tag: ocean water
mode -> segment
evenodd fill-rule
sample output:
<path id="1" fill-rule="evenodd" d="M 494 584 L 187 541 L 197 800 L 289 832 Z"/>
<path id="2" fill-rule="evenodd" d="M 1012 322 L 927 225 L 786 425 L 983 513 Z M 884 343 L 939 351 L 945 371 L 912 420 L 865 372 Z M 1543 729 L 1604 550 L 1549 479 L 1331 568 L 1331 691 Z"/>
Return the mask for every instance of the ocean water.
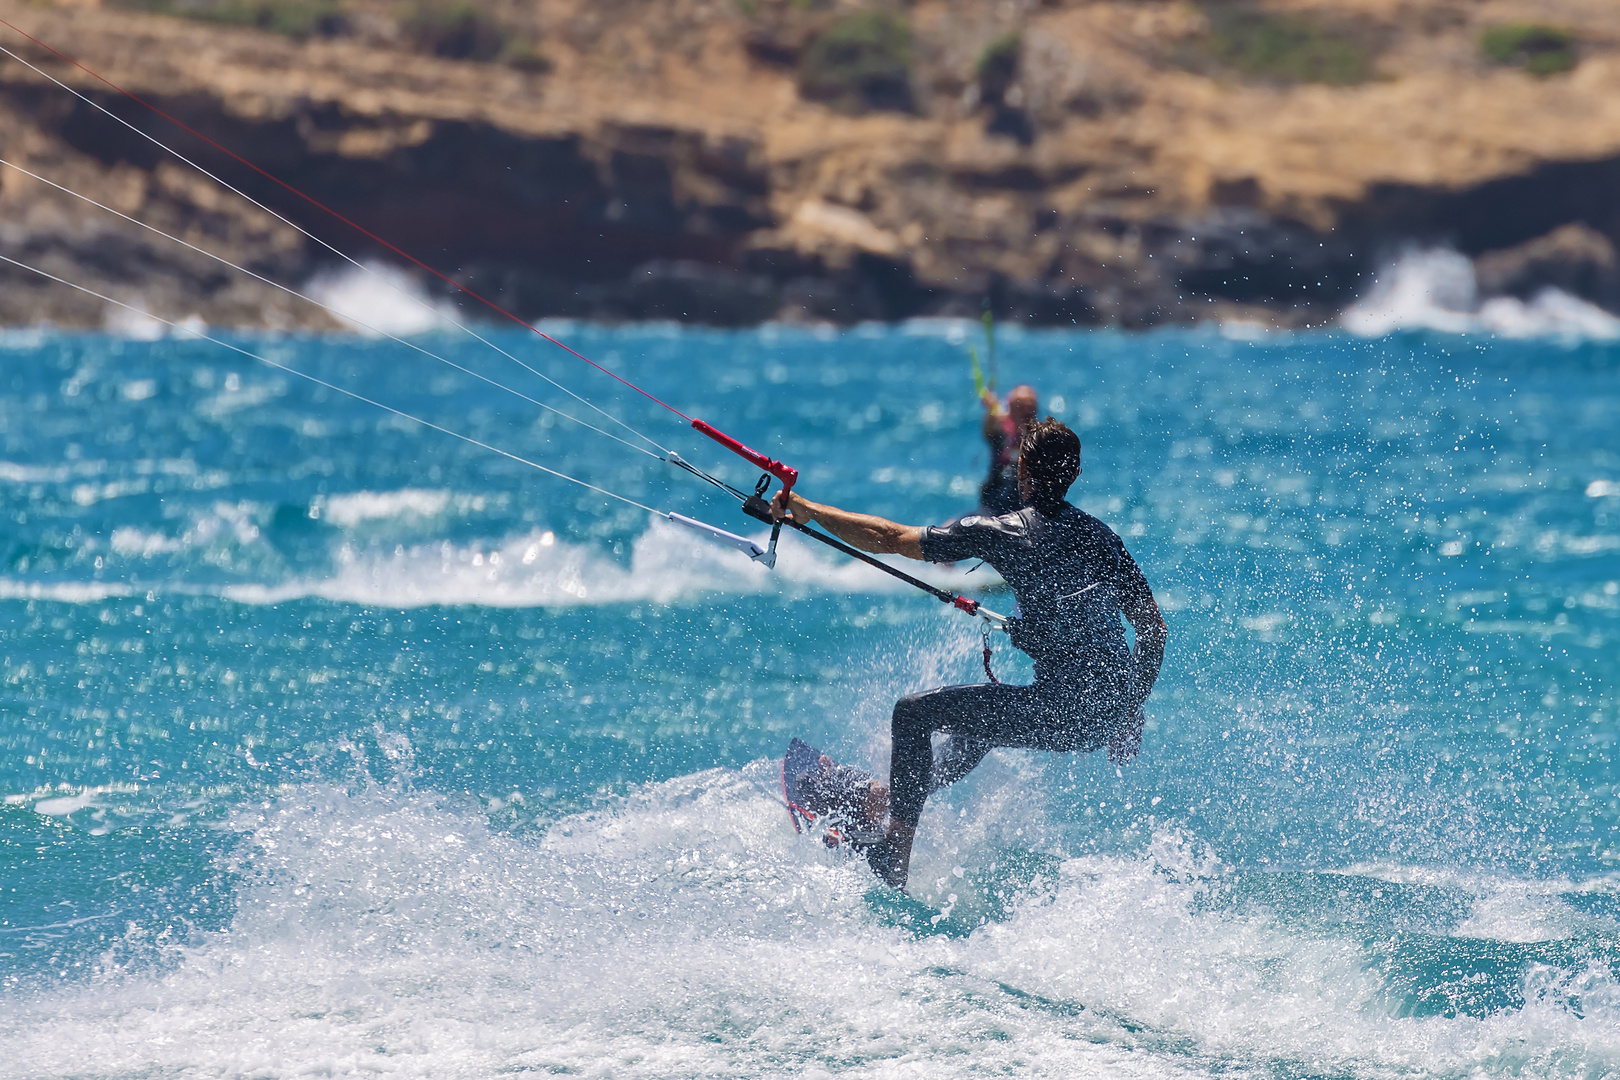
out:
<path id="1" fill-rule="evenodd" d="M 776 760 L 795 733 L 881 772 L 892 699 L 939 682 L 981 679 L 975 624 L 863 567 L 786 539 L 776 572 L 646 514 L 202 342 L 16 331 L 0 339 L 0 1068 L 5 1077 L 954 1077 L 1602 1077 L 1620 1074 L 1620 821 L 1615 756 L 1620 720 L 1620 345 L 1433 333 L 1260 335 L 1006 332 L 999 351 L 1003 383 L 1028 379 L 1086 443 L 1077 501 L 1119 530 L 1162 599 L 1171 639 L 1140 758 L 1119 770 L 1103 758 L 1001 751 L 926 808 L 908 896 L 793 830 L 776 796 Z M 986 461 L 963 350 L 972 327 L 946 323 L 845 331 L 555 327 L 566 340 L 680 407 L 801 468 L 807 495 L 913 522 L 940 521 L 969 507 Z M 734 505 L 661 464 L 384 340 L 232 337 L 242 347 L 657 507 L 754 534 Z M 735 484 L 754 476 L 657 408 L 532 337 L 500 332 L 501 344 Z M 579 407 L 474 342 L 430 334 L 430 348 L 561 407 Z M 930 572 L 1006 609 L 989 569 Z M 994 662 L 1005 680 L 1029 673 L 1003 641 Z"/>

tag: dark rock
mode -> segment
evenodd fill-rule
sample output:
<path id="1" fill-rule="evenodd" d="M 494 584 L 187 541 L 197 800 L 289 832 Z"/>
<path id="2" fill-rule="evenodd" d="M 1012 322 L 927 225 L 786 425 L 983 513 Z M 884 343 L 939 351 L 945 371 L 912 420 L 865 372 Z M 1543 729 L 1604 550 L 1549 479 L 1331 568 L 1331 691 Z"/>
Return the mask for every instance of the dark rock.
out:
<path id="1" fill-rule="evenodd" d="M 1479 288 L 1484 295 L 1509 295 L 1527 298 L 1546 287 L 1554 287 L 1612 310 L 1620 310 L 1620 256 L 1610 238 L 1581 223 L 1570 223 L 1530 241 L 1509 248 L 1487 252 L 1475 258 L 1474 265 Z"/>
<path id="2" fill-rule="evenodd" d="M 1012 138 L 1022 145 L 1027 146 L 1033 144 L 1035 137 L 1034 126 L 1026 110 L 1008 107 L 1003 105 L 993 109 L 986 125 L 987 132 L 994 135 L 1002 135 Z"/>

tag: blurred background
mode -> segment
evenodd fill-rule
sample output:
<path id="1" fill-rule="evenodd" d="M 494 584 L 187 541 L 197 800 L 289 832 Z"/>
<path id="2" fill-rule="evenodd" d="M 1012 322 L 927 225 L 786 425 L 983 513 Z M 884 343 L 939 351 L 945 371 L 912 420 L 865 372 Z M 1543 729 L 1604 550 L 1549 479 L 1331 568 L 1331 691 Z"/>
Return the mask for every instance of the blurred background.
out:
<path id="1" fill-rule="evenodd" d="M 100 103 L 306 225 L 315 215 L 284 192 L 16 33 L 31 34 L 527 318 L 672 319 L 718 325 L 976 314 L 987 295 L 1000 314 L 1043 324 L 1141 326 L 1215 319 L 1297 327 L 1331 322 L 1408 259 L 1406 282 L 1443 310 L 1469 316 L 1500 297 L 1615 331 L 1602 312 L 1620 310 L 1619 218 L 1611 194 L 1620 178 L 1620 7 L 1602 0 L 576 0 L 109 0 L 103 3 L 0 3 L 7 23 L 0 63 L 0 147 L 8 160 L 290 284 L 305 285 L 334 269 L 330 253 L 274 218 L 228 197 L 138 135 L 93 115 Z M 10 169 L 0 173 L 0 220 L 14 255 L 160 315 L 241 327 L 324 327 L 330 317 Z M 0 321 L 103 327 L 106 305 L 9 269 L 0 293 Z M 381 257 L 358 235 L 322 220 L 317 232 L 348 250 Z M 78 101 L 48 85 L 47 74 L 82 92 Z"/>

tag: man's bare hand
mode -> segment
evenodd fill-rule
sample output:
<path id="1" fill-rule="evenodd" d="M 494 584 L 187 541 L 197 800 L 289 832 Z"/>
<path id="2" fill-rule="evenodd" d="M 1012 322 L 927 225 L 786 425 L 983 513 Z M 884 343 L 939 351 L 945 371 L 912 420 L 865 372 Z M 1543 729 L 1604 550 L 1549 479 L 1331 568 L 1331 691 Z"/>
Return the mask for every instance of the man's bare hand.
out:
<path id="1" fill-rule="evenodd" d="M 1168 629 L 1156 600 L 1150 595 L 1124 612 L 1136 633 L 1136 644 L 1132 658 L 1139 699 L 1144 702 L 1151 691 L 1160 671 L 1168 635 Z"/>
<path id="2" fill-rule="evenodd" d="M 780 521 L 787 520 L 799 524 L 806 525 L 815 521 L 814 505 L 789 490 L 777 491 L 771 503 L 771 514 L 774 519 Z"/>

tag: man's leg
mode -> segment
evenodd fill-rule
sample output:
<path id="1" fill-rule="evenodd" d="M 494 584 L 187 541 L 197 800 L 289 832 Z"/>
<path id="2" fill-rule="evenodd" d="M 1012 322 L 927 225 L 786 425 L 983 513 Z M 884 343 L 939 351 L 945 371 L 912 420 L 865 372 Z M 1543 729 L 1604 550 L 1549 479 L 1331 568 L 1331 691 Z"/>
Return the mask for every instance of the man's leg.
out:
<path id="1" fill-rule="evenodd" d="M 941 688 L 901 698 L 894 706 L 891 729 L 891 817 L 914 826 L 928 794 L 935 790 L 932 734 L 942 731 L 981 736 L 999 726 L 996 721 L 1010 711 L 1008 706 L 1030 688 L 990 684 L 977 684 Z M 961 777 L 989 751 L 987 744 L 969 765 L 953 769 L 952 781 Z"/>
<path id="2" fill-rule="evenodd" d="M 890 818 L 886 842 L 869 849 L 869 859 L 875 871 L 889 884 L 902 888 L 908 876 L 910 853 L 923 803 L 932 791 L 965 775 L 995 745 L 1022 745 L 1016 734 L 1021 719 L 1034 718 L 1040 707 L 1035 688 L 991 683 L 942 688 L 902 698 L 895 705 L 891 727 Z M 932 737 L 935 731 L 950 731 L 958 754 L 945 754 L 940 775 L 936 776 Z"/>
<path id="3" fill-rule="evenodd" d="M 946 740 L 934 746 L 928 795 L 961 779 L 976 767 L 996 744 L 986 738 L 965 736 L 951 733 Z"/>

